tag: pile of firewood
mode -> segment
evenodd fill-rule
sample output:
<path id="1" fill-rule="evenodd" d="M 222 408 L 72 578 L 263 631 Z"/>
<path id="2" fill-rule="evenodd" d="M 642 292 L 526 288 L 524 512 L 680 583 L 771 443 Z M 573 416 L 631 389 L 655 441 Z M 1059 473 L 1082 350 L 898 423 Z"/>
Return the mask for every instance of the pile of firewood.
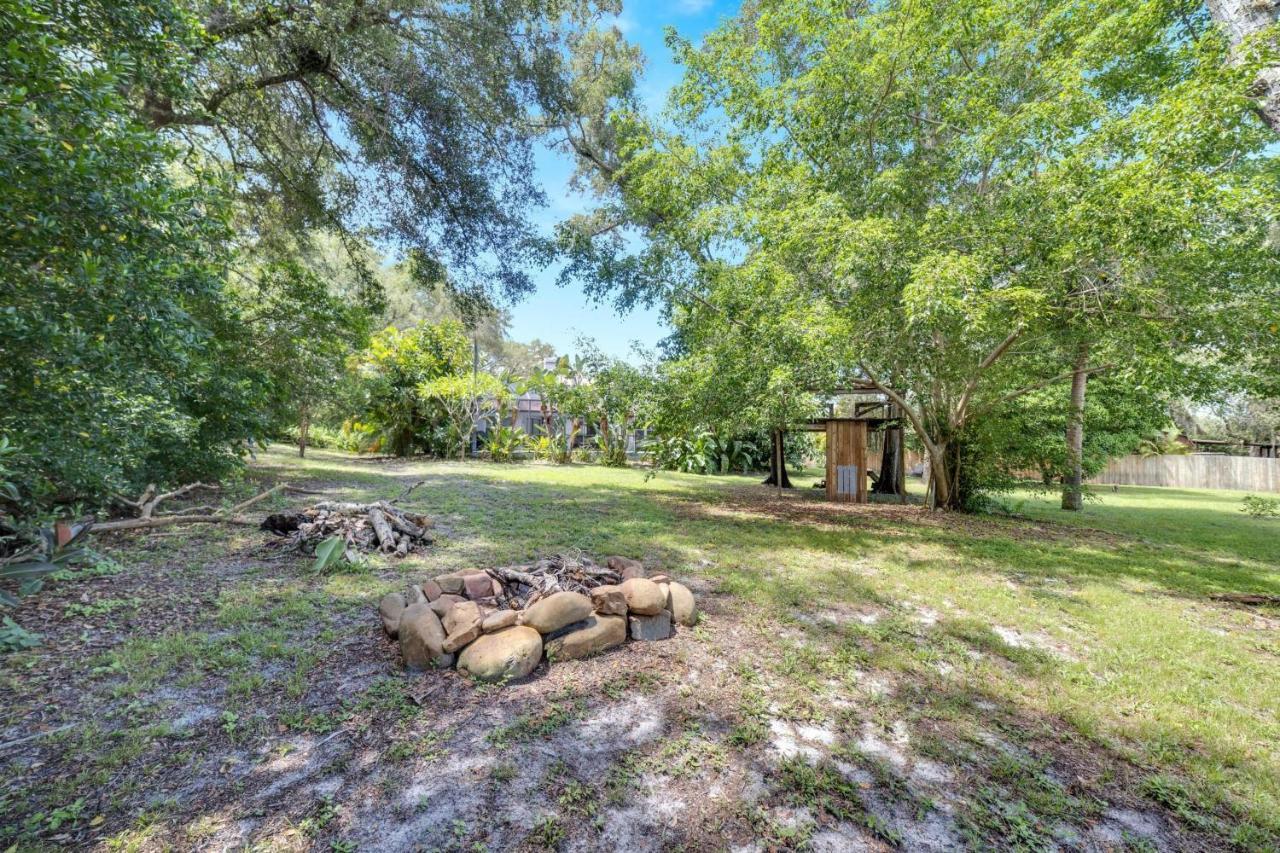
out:
<path id="1" fill-rule="evenodd" d="M 597 564 L 586 556 L 560 554 L 538 560 L 531 564 L 491 568 L 484 571 L 501 585 L 502 593 L 498 598 L 499 607 L 514 609 L 524 609 L 544 597 L 556 592 L 567 591 L 589 594 L 590 590 L 598 586 L 621 583 L 622 577 L 617 571 Z"/>
<path id="2" fill-rule="evenodd" d="M 399 557 L 421 550 L 434 541 L 428 531 L 432 523 L 428 517 L 399 508 L 389 501 L 379 501 L 366 504 L 331 501 L 321 501 L 303 510 L 271 514 L 261 523 L 261 528 L 285 537 L 285 549 L 311 553 L 320 542 L 335 536 L 341 537 L 346 543 L 346 559 L 354 561 L 359 553 L 379 552 Z"/>

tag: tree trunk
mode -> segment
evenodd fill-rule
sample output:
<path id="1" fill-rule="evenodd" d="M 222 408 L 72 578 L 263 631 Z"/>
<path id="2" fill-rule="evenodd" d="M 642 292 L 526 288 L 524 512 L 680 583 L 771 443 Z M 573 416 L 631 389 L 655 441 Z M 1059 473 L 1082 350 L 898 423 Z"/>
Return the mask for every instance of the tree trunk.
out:
<path id="1" fill-rule="evenodd" d="M 1082 342 L 1077 349 L 1072 380 L 1066 439 L 1068 454 L 1068 470 L 1064 479 L 1061 506 L 1064 510 L 1079 511 L 1083 509 L 1083 453 L 1085 400 L 1088 375 L 1087 368 L 1090 344 Z"/>
<path id="2" fill-rule="evenodd" d="M 961 476 L 962 441 L 952 438 L 945 443 L 934 443 L 934 451 L 929 454 L 929 469 L 931 477 L 932 492 L 929 508 L 957 511 L 964 511 L 969 496 L 966 492 Z"/>
<path id="3" fill-rule="evenodd" d="M 893 495 L 898 496 L 903 493 L 903 480 L 902 469 L 903 465 L 902 442 L 903 434 L 901 426 L 885 426 L 880 471 L 872 490 L 873 494 Z"/>
<path id="4" fill-rule="evenodd" d="M 779 471 L 781 471 L 781 483 L 779 488 L 793 488 L 786 470 L 785 464 L 784 435 L 780 429 L 772 432 L 772 448 L 770 456 L 770 474 L 761 484 L 768 486 L 779 485 Z"/>
<path id="5" fill-rule="evenodd" d="M 300 458 L 305 458 L 305 453 L 308 441 L 310 421 L 309 416 L 309 408 L 306 404 L 300 408 L 298 449 Z"/>
<path id="6" fill-rule="evenodd" d="M 1235 55 L 1244 39 L 1280 21 L 1280 4 L 1255 0 L 1207 0 L 1206 4 L 1211 16 L 1223 29 Z M 1256 98 L 1258 113 L 1274 131 L 1280 132 L 1280 67 L 1274 66 L 1262 69 L 1248 93 Z"/>

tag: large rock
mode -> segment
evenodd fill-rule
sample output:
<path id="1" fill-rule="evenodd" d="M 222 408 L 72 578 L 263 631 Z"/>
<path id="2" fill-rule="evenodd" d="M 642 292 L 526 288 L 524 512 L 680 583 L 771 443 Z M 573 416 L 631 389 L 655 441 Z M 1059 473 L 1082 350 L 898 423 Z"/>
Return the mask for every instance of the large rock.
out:
<path id="1" fill-rule="evenodd" d="M 619 616 L 598 614 L 589 618 L 584 626 L 555 639 L 549 640 L 545 643 L 545 651 L 549 662 L 583 658 L 624 643 L 627 635 L 626 618 Z"/>
<path id="2" fill-rule="evenodd" d="M 466 626 L 448 634 L 443 644 L 443 650 L 448 653 L 456 652 L 471 643 L 482 634 L 481 621 L 476 621 Z"/>
<path id="3" fill-rule="evenodd" d="M 458 660 L 458 670 L 467 672 L 477 679 L 490 682 L 521 678 L 529 674 L 538 664 L 542 656 L 542 637 L 535 629 L 525 626 L 514 626 L 491 634 L 482 635 L 463 650 Z"/>
<path id="4" fill-rule="evenodd" d="M 668 593 L 668 609 L 675 623 L 684 626 L 692 626 L 696 624 L 698 617 L 695 598 L 690 590 L 682 584 L 675 582 L 670 582 Z"/>
<path id="5" fill-rule="evenodd" d="M 399 635 L 401 651 L 406 667 L 417 670 L 424 669 L 431 665 L 448 668 L 453 662 L 453 656 L 444 651 L 445 632 L 438 618 L 427 604 L 419 603 L 407 607 L 402 614 L 399 626 Z"/>
<path id="6" fill-rule="evenodd" d="M 608 568 L 620 574 L 624 580 L 632 578 L 643 578 L 646 574 L 643 564 L 639 561 L 631 558 L 620 556 L 609 556 L 606 562 Z"/>
<path id="7" fill-rule="evenodd" d="M 591 590 L 590 595 L 594 609 L 599 614 L 622 616 L 627 616 L 627 604 L 625 595 L 620 585 L 602 585 Z"/>
<path id="8" fill-rule="evenodd" d="M 479 605 L 471 601 L 460 601 L 449 608 L 442 621 L 445 632 L 450 635 L 457 633 L 481 622 L 483 618 Z"/>
<path id="9" fill-rule="evenodd" d="M 420 584 L 420 588 L 428 602 L 433 602 L 439 598 L 443 593 L 443 591 L 437 582 L 433 579 L 429 579 Z"/>
<path id="10" fill-rule="evenodd" d="M 591 599 L 581 593 L 561 591 L 540 600 L 525 610 L 521 621 L 523 625 L 533 628 L 542 634 L 548 634 L 573 623 L 581 621 L 590 616 L 594 611 Z"/>
<path id="11" fill-rule="evenodd" d="M 634 615 L 649 616 L 657 614 L 665 609 L 665 599 L 658 585 L 645 578 L 631 578 L 624 581 L 621 586 L 629 611 Z"/>
<path id="12" fill-rule="evenodd" d="M 460 574 L 445 574 L 434 579 L 444 593 L 462 596 L 465 591 L 465 582 L 464 577 Z"/>
<path id="13" fill-rule="evenodd" d="M 429 605 L 439 618 L 444 618 L 453 606 L 466 600 L 461 596 L 453 594 L 444 593 Z"/>
<path id="14" fill-rule="evenodd" d="M 631 639 L 639 641 L 650 641 L 668 639 L 672 634 L 671 614 L 665 610 L 661 610 L 658 614 L 650 616 L 640 616 L 632 615 L 629 620 Z"/>
<path id="15" fill-rule="evenodd" d="M 492 633 L 503 629 L 515 625 L 519 616 L 518 611 L 507 609 L 497 611 L 486 616 L 483 621 L 482 626 L 482 630 L 486 633 Z"/>
<path id="16" fill-rule="evenodd" d="M 390 593 L 383 597 L 379 605 L 379 613 L 384 630 L 390 638 L 397 638 L 398 628 L 401 617 L 407 606 L 403 595 L 399 593 Z"/>
<path id="17" fill-rule="evenodd" d="M 464 588 L 466 597 L 473 600 L 489 598 L 494 595 L 492 579 L 484 572 L 468 574 L 464 576 Z"/>

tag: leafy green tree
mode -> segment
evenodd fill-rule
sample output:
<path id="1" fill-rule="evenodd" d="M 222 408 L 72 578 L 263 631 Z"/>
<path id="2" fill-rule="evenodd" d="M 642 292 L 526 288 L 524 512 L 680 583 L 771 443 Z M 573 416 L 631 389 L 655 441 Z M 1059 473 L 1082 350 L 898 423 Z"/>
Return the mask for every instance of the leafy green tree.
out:
<path id="1" fill-rule="evenodd" d="M 1010 404 L 1000 418 L 989 418 L 976 425 L 971 440 L 981 444 L 982 452 L 974 455 L 990 467 L 985 476 L 991 482 L 1012 484 L 1023 479 L 1028 472 L 1036 472 L 1047 488 L 1069 477 L 1075 463 L 1071 448 L 1061 439 L 1071 416 L 1067 402 L 1072 389 L 1063 383 L 1028 393 Z M 1084 410 L 1080 463 L 1083 477 L 1087 478 L 1099 472 L 1111 458 L 1134 452 L 1145 438 L 1168 424 L 1168 406 L 1165 397 L 1148 389 L 1133 386 L 1128 380 L 1102 373 L 1092 382 Z"/>
<path id="2" fill-rule="evenodd" d="M 556 353 L 553 345 L 536 338 L 526 343 L 508 340 L 503 341 L 496 347 L 492 347 L 487 351 L 494 369 L 508 371 L 513 374 L 533 381 L 542 382 L 534 378 L 554 371 L 555 368 L 548 369 L 545 364 L 556 360 Z"/>
<path id="3" fill-rule="evenodd" d="M 235 302 L 222 290 L 230 234 L 219 191 L 202 172 L 179 184 L 168 170 L 174 151 L 137 123 L 121 91 L 130 74 L 149 68 L 160 78 L 162 37 L 136 19 L 138 10 L 120 8 L 113 43 L 87 62 L 74 14 L 60 3 L 6 4 L 0 17 L 0 183 L 0 262 L 5 270 L 0 318 L 0 432 L 22 450 L 10 467 L 26 506 L 75 501 L 99 502 L 116 492 L 136 492 L 146 482 L 181 482 L 219 476 L 235 465 L 247 442 L 265 437 L 264 377 L 238 354 L 249 346 Z"/>
<path id="4" fill-rule="evenodd" d="M 341 397 L 349 358 L 367 343 L 371 318 L 365 306 L 345 299 L 308 267 L 288 256 L 239 270 L 228 283 L 229 290 L 243 306 L 243 320 L 249 339 L 245 357 L 260 364 L 270 389 L 270 413 L 274 424 L 296 425 L 299 455 L 304 457 L 313 420 Z"/>
<path id="5" fill-rule="evenodd" d="M 1245 358 L 1262 316 L 1273 316 L 1280 265 L 1266 235 L 1279 201 L 1270 130 L 1256 116 L 1245 93 L 1259 63 L 1228 60 L 1228 46 L 1198 5 L 1137 0 L 1103 7 L 1071 0 L 963 4 L 894 2 L 855 7 L 764 0 L 714 32 L 699 48 L 671 39 L 689 73 L 673 95 L 673 127 L 657 127 L 633 112 L 623 90 L 606 134 L 579 134 L 581 161 L 605 179 L 602 210 L 565 226 L 560 243 L 573 257 L 568 274 L 590 275 L 626 302 L 658 297 L 666 304 L 687 354 L 710 353 L 715 367 L 740 363 L 755 382 L 727 384 L 726 395 L 745 410 L 752 398 L 735 394 L 750 387 L 767 404 L 811 390 L 860 387 L 886 395 L 900 406 L 928 457 L 934 498 L 940 507 L 965 508 L 993 484 L 984 423 L 1010 417 L 1010 407 L 1037 390 L 1109 371 L 1129 382 L 1168 388 L 1213 362 Z M 629 226 L 645 236 L 641 251 L 620 256 L 616 234 Z M 614 51 L 615 67 L 626 69 L 625 52 Z"/>
<path id="6" fill-rule="evenodd" d="M 546 368 L 540 363 L 532 367 L 517 384 L 517 391 L 521 393 L 532 392 L 538 396 L 542 433 L 549 438 L 556 438 L 559 409 L 564 403 L 563 392 L 569 369 L 567 359 L 559 359 L 554 368 Z"/>
<path id="7" fill-rule="evenodd" d="M 131 104 L 144 121 L 196 154 L 224 164 L 247 209 L 261 219 L 287 224 L 299 233 L 322 227 L 357 245 L 357 231 L 369 228 L 405 247 L 421 283 L 451 288 L 467 312 L 487 307 L 494 292 L 515 295 L 533 288 L 523 265 L 531 232 L 524 214 L 544 199 L 533 179 L 533 145 L 545 132 L 575 112 L 565 45 L 580 26 L 618 7 L 579 0 L 449 4 L 416 0 L 336 0 L 319 4 L 276 0 L 249 4 L 180 0 L 186 17 L 169 42 L 174 55 L 169 67 L 183 85 L 173 86 L 143 67 L 125 81 Z M 88 32 L 95 24 L 108 32 L 119 14 L 111 3 L 82 5 Z M 376 288 L 376 269 L 361 262 L 368 286 Z"/>
<path id="8" fill-rule="evenodd" d="M 492 410 L 496 407 L 499 399 L 506 397 L 509 393 L 504 383 L 490 373 L 470 373 L 462 375 L 443 375 L 422 384 L 418 390 L 422 396 L 437 403 L 443 412 L 448 426 L 450 446 L 456 450 L 460 461 L 464 459 L 478 420 L 486 414 L 485 408 Z"/>
<path id="9" fill-rule="evenodd" d="M 397 456 L 437 449 L 435 430 L 443 424 L 440 414 L 432 400 L 421 391 L 429 383 L 439 378 L 460 376 L 469 372 L 471 350 L 462 324 L 449 320 L 433 325 L 424 323 L 403 331 L 389 327 L 373 335 L 367 350 L 358 357 L 356 369 L 363 385 L 363 413 L 360 417 L 360 428 L 373 438 L 375 447 Z"/>
<path id="10" fill-rule="evenodd" d="M 579 372 L 583 379 L 577 401 L 578 412 L 595 424 L 597 429 L 596 440 L 602 463 L 614 467 L 624 467 L 627 463 L 626 447 L 628 437 L 651 390 L 649 379 L 643 371 L 622 360 L 608 357 L 592 341 L 582 341 L 579 345 L 583 350 L 579 362 Z"/>

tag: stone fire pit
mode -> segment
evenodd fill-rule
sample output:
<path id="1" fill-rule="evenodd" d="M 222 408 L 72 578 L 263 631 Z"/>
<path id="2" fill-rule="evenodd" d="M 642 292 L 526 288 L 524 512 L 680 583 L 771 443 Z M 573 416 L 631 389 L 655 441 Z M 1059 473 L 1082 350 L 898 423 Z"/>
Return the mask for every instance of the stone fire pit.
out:
<path id="1" fill-rule="evenodd" d="M 526 677 L 545 656 L 549 662 L 586 657 L 632 640 L 651 641 L 669 638 L 677 626 L 693 626 L 698 618 L 695 599 L 687 587 L 661 574 L 649 577 L 640 561 L 620 556 L 609 557 L 604 567 L 585 557 L 555 556 L 532 564 L 455 573 L 434 578 L 382 598 L 379 609 L 383 630 L 398 641 L 405 666 L 412 670 L 454 666 L 481 681 L 501 681 Z"/>

